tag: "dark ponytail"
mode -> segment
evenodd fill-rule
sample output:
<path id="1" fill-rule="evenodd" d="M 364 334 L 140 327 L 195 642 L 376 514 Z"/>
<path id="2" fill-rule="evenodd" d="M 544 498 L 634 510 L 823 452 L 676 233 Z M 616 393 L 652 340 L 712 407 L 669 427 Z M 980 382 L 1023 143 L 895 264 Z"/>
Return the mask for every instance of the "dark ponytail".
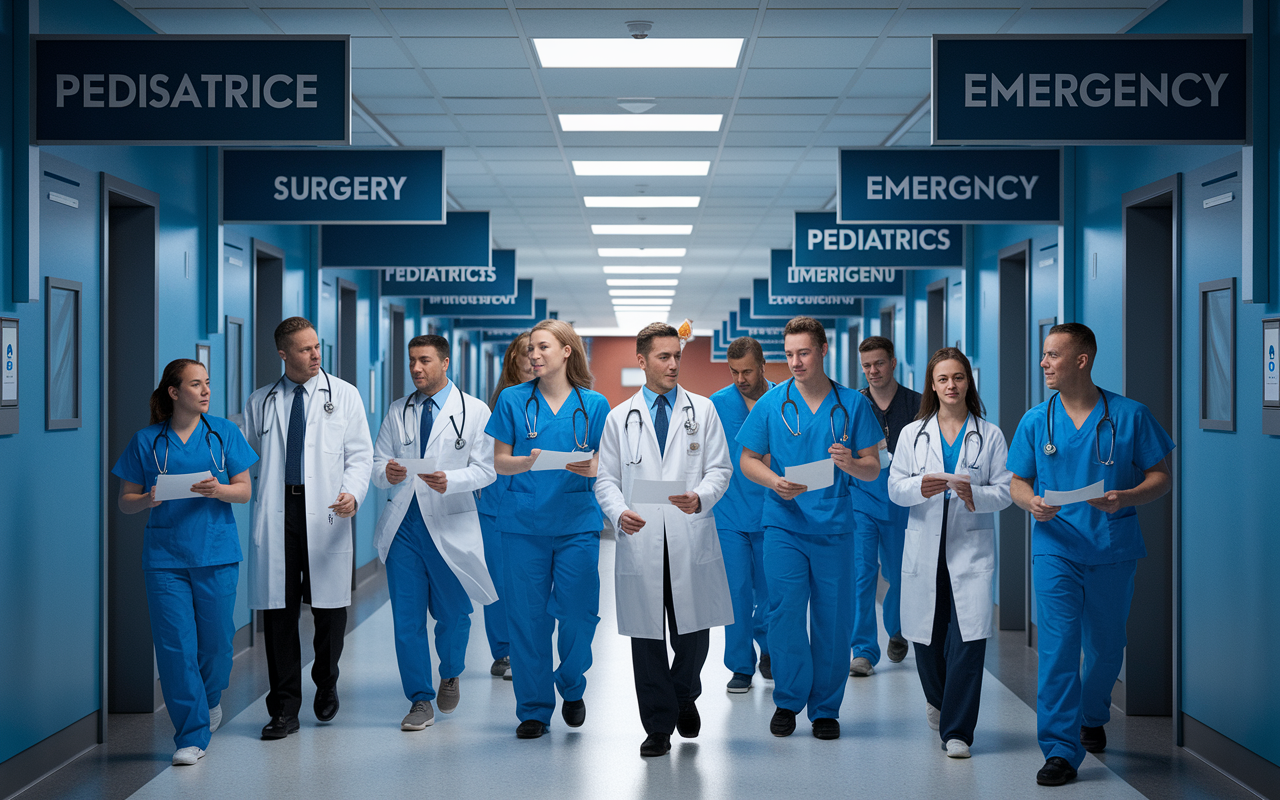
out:
<path id="1" fill-rule="evenodd" d="M 193 365 L 205 368 L 202 363 L 193 359 L 180 358 L 172 361 L 165 367 L 159 385 L 152 394 L 150 400 L 150 424 L 154 425 L 170 418 L 174 411 L 174 405 L 168 391 L 171 387 L 177 387 L 181 385 L 186 368 Z"/>

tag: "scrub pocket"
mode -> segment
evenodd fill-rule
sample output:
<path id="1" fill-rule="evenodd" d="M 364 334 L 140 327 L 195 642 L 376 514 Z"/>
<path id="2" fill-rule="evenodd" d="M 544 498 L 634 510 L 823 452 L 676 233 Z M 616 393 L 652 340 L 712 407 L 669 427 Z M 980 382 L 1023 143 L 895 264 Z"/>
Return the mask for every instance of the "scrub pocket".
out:
<path id="1" fill-rule="evenodd" d="M 918 570 L 918 559 L 920 547 L 924 534 L 922 529 L 909 523 L 906 529 L 905 535 L 902 568 L 902 575 L 915 575 Z"/>

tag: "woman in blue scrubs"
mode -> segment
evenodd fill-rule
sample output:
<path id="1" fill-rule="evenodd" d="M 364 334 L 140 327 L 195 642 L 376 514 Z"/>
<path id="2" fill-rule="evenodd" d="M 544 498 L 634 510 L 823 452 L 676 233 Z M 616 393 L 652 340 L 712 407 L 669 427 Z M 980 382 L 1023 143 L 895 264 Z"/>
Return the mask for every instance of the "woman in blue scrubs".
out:
<path id="1" fill-rule="evenodd" d="M 252 489 L 248 469 L 258 458 L 234 423 L 207 414 L 210 392 L 208 375 L 202 364 L 189 358 L 169 362 L 150 401 L 151 424 L 136 434 L 111 471 L 121 480 L 119 506 L 126 515 L 150 509 L 144 537 L 143 564 L 153 640 L 163 696 L 175 729 L 173 765 L 192 765 L 205 754 L 212 733 L 221 722 L 220 694 L 228 684 L 232 664 L 233 612 L 241 551 L 237 527 L 229 503 L 248 503 Z M 207 472 L 212 476 L 190 485 L 191 497 L 161 501 L 155 499 L 158 474 L 185 475 Z"/>
<path id="2" fill-rule="evenodd" d="M 495 470 L 511 478 L 496 520 L 501 533 L 512 675 L 517 700 L 518 738 L 535 739 L 546 733 L 555 705 L 555 689 L 563 697 L 562 716 L 571 728 L 585 722 L 585 673 L 591 663 L 591 645 L 599 616 L 599 537 L 604 518 L 593 492 L 600 440 L 610 406 L 604 396 L 589 389 L 593 382 L 580 336 L 564 321 L 546 320 L 532 328 L 528 353 L 535 380 L 503 390 L 485 431 L 495 440 Z M 531 471 L 541 451 L 583 452 L 583 459 L 562 469 Z M 551 636 L 557 623 L 558 668 L 552 669 Z"/>

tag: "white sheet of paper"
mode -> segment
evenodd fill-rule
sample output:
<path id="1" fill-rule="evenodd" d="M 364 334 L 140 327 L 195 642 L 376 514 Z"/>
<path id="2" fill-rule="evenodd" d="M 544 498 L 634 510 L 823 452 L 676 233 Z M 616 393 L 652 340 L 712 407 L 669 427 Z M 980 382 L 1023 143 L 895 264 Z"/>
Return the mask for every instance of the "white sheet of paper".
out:
<path id="1" fill-rule="evenodd" d="M 684 494 L 687 490 L 684 481 L 640 480 L 635 480 L 632 485 L 631 494 L 631 505 L 653 504 L 662 505 L 670 505 L 669 496 Z"/>
<path id="2" fill-rule="evenodd" d="M 588 461 L 593 457 L 594 452 L 575 451 L 569 452 L 562 451 L 542 450 L 531 467 L 531 471 L 539 471 L 565 469 L 567 464 Z"/>
<path id="3" fill-rule="evenodd" d="M 407 469 L 409 476 L 416 476 L 419 474 L 430 474 L 437 471 L 435 459 L 400 459 L 396 458 L 396 463 Z"/>
<path id="4" fill-rule="evenodd" d="M 190 487 L 194 484 L 212 477 L 211 472 L 207 470 L 199 473 L 177 474 L 163 474 L 157 476 L 156 489 L 156 499 L 162 501 L 197 498 L 203 496 L 195 492 L 191 491 Z"/>
<path id="5" fill-rule="evenodd" d="M 808 492 L 822 489 L 832 486 L 835 478 L 834 474 L 835 466 L 833 459 L 828 458 L 823 460 L 804 464 L 786 467 L 784 477 L 788 481 L 806 486 Z"/>
<path id="6" fill-rule="evenodd" d="M 964 482 L 971 482 L 971 476 L 967 474 L 939 473 L 932 473 L 925 476 L 926 477 L 944 480 L 949 483 Z"/>
<path id="7" fill-rule="evenodd" d="M 1068 491 L 1062 491 L 1046 490 L 1043 496 L 1044 503 L 1051 506 L 1063 506 L 1068 504 L 1100 498 L 1105 494 L 1104 481 L 1100 481 L 1093 484 L 1079 489 Z"/>

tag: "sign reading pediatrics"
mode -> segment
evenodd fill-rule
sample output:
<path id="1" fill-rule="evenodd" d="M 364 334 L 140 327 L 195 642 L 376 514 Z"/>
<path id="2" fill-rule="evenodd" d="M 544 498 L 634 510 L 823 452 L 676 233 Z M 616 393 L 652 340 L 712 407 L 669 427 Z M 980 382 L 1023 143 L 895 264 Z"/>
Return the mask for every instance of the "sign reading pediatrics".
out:
<path id="1" fill-rule="evenodd" d="M 444 149 L 438 148 L 347 148 L 339 149 L 223 149 L 220 154 L 221 223 L 296 224 L 348 223 L 369 224 L 442 224 L 446 221 Z"/>
<path id="2" fill-rule="evenodd" d="M 381 295 L 391 297 L 423 297 L 448 295 L 486 297 L 507 297 L 517 294 L 516 250 L 494 250 L 492 254 L 492 267 L 404 267 L 388 268 L 381 271 L 380 282 Z"/>
<path id="3" fill-rule="evenodd" d="M 981 224 L 1001 223 L 1060 224 L 1062 216 L 1061 149 L 1021 149 L 895 148 L 844 148 L 840 149 L 837 188 L 837 211 L 840 224 L 867 223 L 924 223 Z"/>
<path id="4" fill-rule="evenodd" d="M 829 269 L 811 270 L 787 279 L 793 283 L 853 283 L 869 280 L 869 274 L 852 268 L 948 268 L 964 266 L 963 225 L 840 225 L 835 212 L 796 212 L 794 216 L 794 267 L 800 269 L 820 267 Z"/>
<path id="5" fill-rule="evenodd" d="M 1236 35 L 1139 36 L 1125 35 L 1098 36 L 938 35 L 933 36 L 932 140 L 934 144 L 1248 144 L 1250 140 L 1250 36 Z"/>
<path id="6" fill-rule="evenodd" d="M 862 312 L 861 296 L 837 292 L 806 292 L 794 294 L 779 294 L 772 290 L 770 279 L 755 279 L 753 283 L 753 290 L 751 310 L 753 318 L 791 318 L 796 316 L 827 317 L 842 317 L 859 316 Z M 789 251 L 779 251 L 786 253 L 789 260 Z"/>
<path id="7" fill-rule="evenodd" d="M 512 295 L 452 294 L 435 294 L 421 295 L 421 314 L 425 316 L 448 317 L 460 317 L 466 315 L 472 315 L 480 317 L 529 317 L 534 314 L 533 279 L 518 279 L 516 293 Z"/>
<path id="8" fill-rule="evenodd" d="M 374 228 L 366 225 L 322 225 L 320 231 L 320 266 L 330 268 L 457 267 L 491 267 L 489 211 L 458 212 L 448 213 L 447 225 L 385 225 Z"/>
<path id="9" fill-rule="evenodd" d="M 346 35 L 234 36 L 176 36 L 32 35 L 31 140 L 36 144 L 345 145 L 351 142 L 350 38 Z"/>

